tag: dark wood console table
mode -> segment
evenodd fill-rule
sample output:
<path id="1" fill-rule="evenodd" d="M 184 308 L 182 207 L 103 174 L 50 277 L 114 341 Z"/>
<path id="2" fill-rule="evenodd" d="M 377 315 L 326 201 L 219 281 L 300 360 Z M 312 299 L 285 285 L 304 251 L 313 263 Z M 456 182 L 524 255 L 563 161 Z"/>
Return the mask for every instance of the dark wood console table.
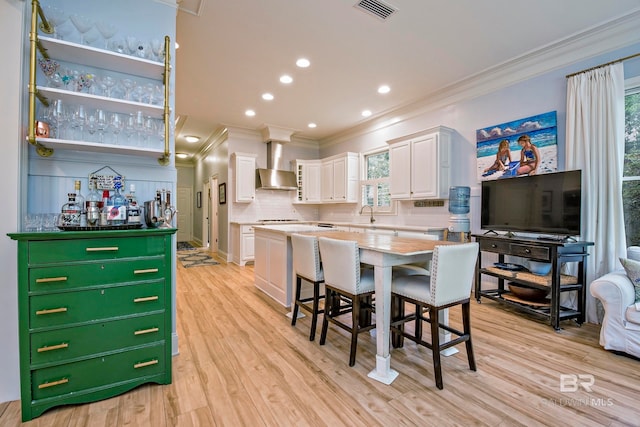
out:
<path id="1" fill-rule="evenodd" d="M 574 318 L 579 325 L 585 321 L 587 248 L 594 243 L 584 241 L 568 242 L 559 240 L 518 237 L 509 237 L 505 235 L 475 235 L 471 236 L 479 243 L 479 252 L 476 276 L 475 295 L 478 302 L 484 297 L 517 307 L 521 310 L 547 318 L 551 326 L 558 330 L 560 321 Z M 498 262 L 504 263 L 506 255 L 522 257 L 537 261 L 552 263 L 551 272 L 546 276 L 537 276 L 525 270 L 521 271 L 506 270 L 493 266 L 482 266 L 482 252 L 498 253 Z M 550 290 L 550 297 L 548 306 L 527 303 L 512 297 L 511 293 L 505 287 L 505 281 L 514 283 L 524 287 Z M 578 299 L 577 309 L 560 306 L 560 294 L 568 291 L 577 291 Z M 576 276 L 561 275 L 561 265 L 566 262 L 578 262 L 578 271 Z M 482 274 L 498 278 L 498 289 L 482 289 Z"/>

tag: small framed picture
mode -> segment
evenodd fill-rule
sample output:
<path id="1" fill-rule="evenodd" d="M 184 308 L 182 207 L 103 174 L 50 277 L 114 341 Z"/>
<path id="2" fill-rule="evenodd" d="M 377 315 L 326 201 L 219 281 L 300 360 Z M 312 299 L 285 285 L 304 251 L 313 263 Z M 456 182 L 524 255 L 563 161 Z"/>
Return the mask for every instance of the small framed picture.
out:
<path id="1" fill-rule="evenodd" d="M 201 208 L 202 202 L 202 192 L 200 191 L 199 190 L 196 194 L 196 206 L 197 208 Z"/>
<path id="2" fill-rule="evenodd" d="M 219 184 L 219 204 L 225 204 L 226 202 L 226 183 L 221 183 L 223 184 Z"/>

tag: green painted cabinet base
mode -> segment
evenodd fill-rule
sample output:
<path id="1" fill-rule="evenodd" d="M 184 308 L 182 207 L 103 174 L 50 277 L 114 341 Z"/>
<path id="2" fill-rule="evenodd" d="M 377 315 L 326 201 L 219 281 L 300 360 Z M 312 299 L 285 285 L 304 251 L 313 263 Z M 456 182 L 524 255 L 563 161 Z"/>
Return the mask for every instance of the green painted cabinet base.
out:
<path id="1" fill-rule="evenodd" d="M 112 397 L 146 383 L 170 384 L 172 380 L 171 357 L 172 303 L 172 236 L 177 229 L 150 229 L 140 230 L 34 233 L 10 233 L 10 237 L 18 242 L 18 295 L 22 420 L 28 421 L 54 406 L 91 402 Z"/>

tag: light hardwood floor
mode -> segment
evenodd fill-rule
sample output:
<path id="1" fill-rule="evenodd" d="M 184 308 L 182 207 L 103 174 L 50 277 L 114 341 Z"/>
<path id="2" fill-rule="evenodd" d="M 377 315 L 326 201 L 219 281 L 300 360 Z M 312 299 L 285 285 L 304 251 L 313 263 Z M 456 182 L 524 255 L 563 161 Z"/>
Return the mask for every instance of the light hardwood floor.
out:
<path id="1" fill-rule="evenodd" d="M 563 322 L 561 331 L 555 332 L 550 326 L 487 301 L 472 304 L 472 333 L 478 371 L 469 371 L 463 344 L 458 355 L 443 358 L 444 391 L 435 388 L 430 351 L 407 341 L 404 348 L 392 351 L 392 367 L 401 374 L 392 385 L 387 386 L 367 378 L 375 363 L 375 339 L 366 334 L 360 337 L 356 366 L 348 367 L 349 339 L 343 331 L 330 327 L 326 346 L 308 340 L 310 318 L 300 319 L 296 327 L 291 327 L 286 310 L 253 286 L 253 266 L 240 267 L 222 262 L 216 266 L 185 268 L 178 264 L 177 293 L 177 319 L 180 354 L 173 359 L 173 385 L 145 385 L 115 398 L 89 404 L 55 408 L 25 425 L 32 426 L 270 426 L 441 426 L 453 425 L 522 426 L 547 425 L 592 426 L 640 425 L 640 361 L 603 351 L 598 344 L 598 326 L 589 324 L 578 327 L 572 322 Z M 560 392 L 561 375 L 593 375 L 595 380 L 591 391 Z M 20 425 L 20 404 L 16 401 L 0 404 L 0 427 Z M 460 314 L 458 308 L 451 310 L 451 324 L 460 325 Z M 573 383 L 566 381 L 565 386 L 570 389 Z"/>

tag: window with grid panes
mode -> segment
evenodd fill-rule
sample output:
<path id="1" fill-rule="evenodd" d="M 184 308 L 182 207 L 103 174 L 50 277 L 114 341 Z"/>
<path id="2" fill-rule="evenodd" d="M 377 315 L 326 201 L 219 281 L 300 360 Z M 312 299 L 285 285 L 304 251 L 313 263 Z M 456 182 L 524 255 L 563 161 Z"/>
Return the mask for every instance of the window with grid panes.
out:
<path id="1" fill-rule="evenodd" d="M 375 212 L 392 212 L 392 201 L 390 195 L 389 170 L 389 150 L 386 148 L 374 152 L 366 153 L 363 158 L 364 162 L 362 186 L 362 205 L 369 205 L 373 207 Z"/>
<path id="2" fill-rule="evenodd" d="M 640 128 L 640 76 L 627 81 L 627 88 L 625 98 L 625 151 L 623 172 L 622 193 L 625 223 L 625 227 L 627 242 L 627 246 L 636 245 L 640 245 Z"/>

